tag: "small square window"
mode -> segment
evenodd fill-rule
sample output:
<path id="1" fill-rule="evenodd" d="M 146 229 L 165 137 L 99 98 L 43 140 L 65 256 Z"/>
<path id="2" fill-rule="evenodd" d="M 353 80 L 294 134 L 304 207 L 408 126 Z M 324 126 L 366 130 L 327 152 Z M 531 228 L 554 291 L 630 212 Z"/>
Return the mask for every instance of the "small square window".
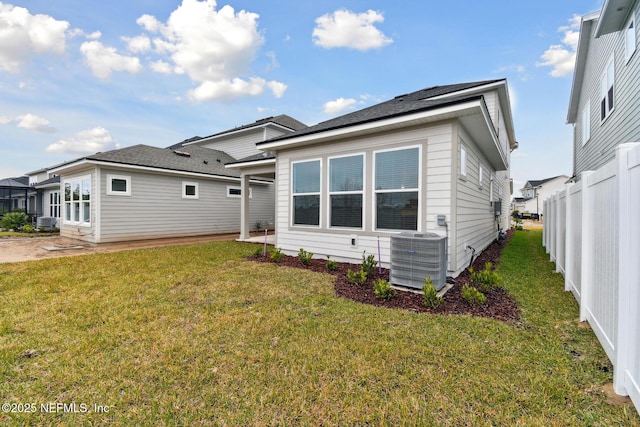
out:
<path id="1" fill-rule="evenodd" d="M 107 195 L 120 195 L 131 196 L 131 179 L 129 176 L 113 175 L 107 174 Z"/>
<path id="2" fill-rule="evenodd" d="M 182 185 L 183 190 L 182 193 L 182 198 L 193 199 L 197 199 L 199 198 L 198 189 L 198 183 L 190 182 L 183 182 Z"/>

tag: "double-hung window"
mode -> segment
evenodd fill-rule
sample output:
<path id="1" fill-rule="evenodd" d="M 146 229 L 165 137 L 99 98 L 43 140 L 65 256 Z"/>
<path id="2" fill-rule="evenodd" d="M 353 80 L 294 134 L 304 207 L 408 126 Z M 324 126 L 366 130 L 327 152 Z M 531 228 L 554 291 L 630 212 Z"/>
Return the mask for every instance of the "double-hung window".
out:
<path id="1" fill-rule="evenodd" d="M 607 118 L 614 108 L 614 87 L 615 79 L 614 58 L 612 56 L 607 64 L 606 70 L 601 77 L 600 85 L 601 89 L 600 105 L 601 121 L 603 121 Z"/>
<path id="2" fill-rule="evenodd" d="M 91 220 L 90 216 L 91 204 L 91 181 L 90 177 L 82 177 L 65 181 L 64 185 L 65 191 L 65 205 L 65 221 L 72 223 L 89 225 Z"/>
<path id="3" fill-rule="evenodd" d="M 364 155 L 356 155 L 352 156 L 329 158 L 329 188 L 330 222 L 331 227 L 339 227 L 362 228 L 363 222 L 363 185 Z"/>
<path id="4" fill-rule="evenodd" d="M 420 147 L 375 152 L 375 181 L 374 185 L 376 212 L 376 229 L 389 230 L 418 230 L 418 217 L 420 169 Z"/>
<path id="5" fill-rule="evenodd" d="M 293 225 L 299 225 L 320 226 L 320 206 L 321 164 L 320 160 L 307 161 L 297 162 L 292 164 L 292 186 L 293 208 Z"/>

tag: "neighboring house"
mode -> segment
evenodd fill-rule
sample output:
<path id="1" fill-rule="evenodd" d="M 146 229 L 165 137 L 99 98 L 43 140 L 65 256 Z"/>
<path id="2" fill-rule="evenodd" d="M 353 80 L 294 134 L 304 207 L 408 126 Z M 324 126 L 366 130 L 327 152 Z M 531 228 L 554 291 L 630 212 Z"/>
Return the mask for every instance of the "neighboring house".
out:
<path id="1" fill-rule="evenodd" d="M 263 140 L 266 135 L 282 135 L 295 130 L 274 122 L 275 118 L 268 118 L 246 126 L 204 138 L 195 137 L 168 148 L 137 145 L 88 156 L 49 168 L 32 172 L 33 186 L 38 190 L 41 216 L 60 216 L 59 225 L 61 235 L 96 243 L 238 232 L 240 228 L 240 173 L 225 168 L 224 164 L 236 160 L 227 150 L 236 153 L 256 153 L 255 143 Z M 251 179 L 246 191 L 252 211 L 250 219 L 253 228 L 258 223 L 264 226 L 274 223 L 275 193 L 273 179 Z M 285 121 L 288 116 L 278 116 L 278 121 Z"/>
<path id="2" fill-rule="evenodd" d="M 473 253 L 484 249 L 498 237 L 498 232 L 509 228 L 510 174 L 510 153 L 516 146 L 507 83 L 504 79 L 433 87 L 404 95 L 368 108 L 329 120 L 293 133 L 258 143 L 257 147 L 266 152 L 229 164 L 229 169 L 240 169 L 246 187 L 249 175 L 276 176 L 276 245 L 292 256 L 302 247 L 322 258 L 328 255 L 340 261 L 361 263 L 363 252 L 378 255 L 379 244 L 382 266 L 389 266 L 391 236 L 402 231 L 434 232 L 448 238 L 448 274 L 457 275 L 468 265 Z M 243 205 L 243 224 L 248 222 L 250 209 Z M 437 219 L 444 215 L 444 223 Z"/>
<path id="3" fill-rule="evenodd" d="M 554 177 L 540 180 L 533 180 L 527 181 L 521 190 L 522 198 L 514 198 L 514 209 L 520 210 L 520 213 L 526 213 L 543 215 L 543 201 L 556 192 L 564 189 L 566 184 L 570 178 L 564 175 Z"/>
<path id="4" fill-rule="evenodd" d="M 23 211 L 29 213 L 31 213 L 29 206 L 30 186 L 29 188 L 27 177 L 16 177 L 10 178 L 0 179 L 0 216 L 13 211 Z"/>
<path id="5" fill-rule="evenodd" d="M 568 113 L 567 121 L 574 126 L 574 178 L 579 179 L 582 172 L 597 169 L 614 159 L 616 147 L 623 143 L 640 141 L 640 57 L 638 51 L 638 20 L 640 16 L 640 2 L 636 0 L 607 0 L 601 11 L 585 15 L 582 20 Z"/>

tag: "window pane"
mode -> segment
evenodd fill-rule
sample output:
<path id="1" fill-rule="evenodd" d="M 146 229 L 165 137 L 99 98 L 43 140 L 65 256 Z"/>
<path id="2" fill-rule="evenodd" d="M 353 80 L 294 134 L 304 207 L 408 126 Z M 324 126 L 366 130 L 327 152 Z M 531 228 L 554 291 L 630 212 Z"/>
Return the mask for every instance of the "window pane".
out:
<path id="1" fill-rule="evenodd" d="M 71 186 L 69 183 L 65 183 L 65 201 L 70 201 L 71 199 Z"/>
<path id="2" fill-rule="evenodd" d="M 194 185 L 186 185 L 185 188 L 185 195 L 188 196 L 196 196 L 196 186 Z"/>
<path id="3" fill-rule="evenodd" d="M 334 195 L 330 196 L 331 206 L 331 226 L 336 227 L 345 227 L 362 228 L 362 194 L 349 194 L 347 195 Z"/>
<path id="4" fill-rule="evenodd" d="M 71 219 L 71 204 L 69 203 L 65 203 L 65 219 L 68 221 L 72 220 Z"/>
<path id="5" fill-rule="evenodd" d="M 79 200 L 80 198 L 80 182 L 78 181 L 74 181 L 72 182 L 73 190 L 73 200 Z"/>
<path id="6" fill-rule="evenodd" d="M 320 202 L 320 196 L 314 195 L 308 196 L 294 196 L 294 224 L 299 225 L 319 225 L 319 216 L 320 210 L 319 206 Z"/>
<path id="7" fill-rule="evenodd" d="M 375 166 L 376 170 L 375 175 L 376 182 L 375 187 L 376 190 L 396 189 L 411 189 L 418 188 L 418 180 L 419 148 L 413 148 L 411 149 L 399 150 L 395 151 L 376 153 L 375 160 Z"/>
<path id="8" fill-rule="evenodd" d="M 90 194 L 91 190 L 90 185 L 91 187 L 91 183 L 90 179 L 86 179 L 82 181 L 82 200 L 90 200 Z"/>
<path id="9" fill-rule="evenodd" d="M 320 191 L 320 160 L 316 161 L 297 163 L 293 165 L 293 193 L 312 193 Z"/>
<path id="10" fill-rule="evenodd" d="M 234 196 L 241 196 L 241 189 L 239 188 L 229 188 L 229 195 Z"/>
<path id="11" fill-rule="evenodd" d="M 73 216 L 72 220 L 75 221 L 79 221 L 80 219 L 80 203 L 73 203 Z"/>
<path id="12" fill-rule="evenodd" d="M 90 203 L 83 202 L 82 204 L 83 210 L 83 221 L 87 223 L 90 222 Z"/>
<path id="13" fill-rule="evenodd" d="M 127 192 L 127 180 L 125 179 L 121 179 L 113 178 L 111 181 L 112 188 L 110 189 L 114 192 Z"/>
<path id="14" fill-rule="evenodd" d="M 359 155 L 358 156 L 330 159 L 330 192 L 353 191 L 362 191 L 363 185 L 363 156 Z"/>
<path id="15" fill-rule="evenodd" d="M 402 193 L 380 193 L 376 195 L 376 227 L 379 229 L 404 230 L 417 230 L 418 192 L 404 192 Z"/>

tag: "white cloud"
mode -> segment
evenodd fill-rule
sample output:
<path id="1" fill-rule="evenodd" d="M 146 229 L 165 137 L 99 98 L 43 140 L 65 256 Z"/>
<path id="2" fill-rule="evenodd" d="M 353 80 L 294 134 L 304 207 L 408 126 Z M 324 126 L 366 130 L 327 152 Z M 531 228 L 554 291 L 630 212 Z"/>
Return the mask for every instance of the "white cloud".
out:
<path id="1" fill-rule="evenodd" d="M 256 96 L 262 94 L 265 87 L 269 88 L 277 98 L 281 97 L 288 86 L 275 81 L 267 82 L 261 78 L 252 77 L 248 81 L 238 78 L 234 78 L 230 80 L 204 81 L 199 87 L 189 91 L 189 98 L 195 102 L 217 99 L 217 100 L 228 101 L 245 96 Z"/>
<path id="2" fill-rule="evenodd" d="M 165 24 L 151 15 L 143 15 L 136 21 L 140 27 L 154 35 L 153 40 L 154 53 L 161 56 L 160 60 L 154 62 L 151 67 L 156 72 L 167 73 L 186 74 L 199 86 L 189 91 L 189 98 L 193 101 L 200 101 L 217 99 L 227 101 L 239 97 L 260 95 L 267 86 L 276 97 L 281 97 L 287 86 L 277 81 L 267 82 L 259 77 L 248 77 L 247 73 L 264 41 L 258 29 L 258 15 L 244 10 L 237 12 L 229 5 L 224 6 L 218 10 L 216 0 L 183 0 L 180 6 L 172 12 Z M 275 54 L 267 53 L 271 61 L 269 70 L 277 67 Z"/>
<path id="3" fill-rule="evenodd" d="M 69 22 L 56 20 L 50 16 L 40 14 L 32 15 L 26 8 L 0 3 L 0 71 L 15 73 L 20 72 L 23 66 L 34 56 L 44 54 L 62 54 L 65 50 L 66 37 L 65 33 L 69 26 Z"/>
<path id="4" fill-rule="evenodd" d="M 110 77 L 112 71 L 125 71 L 134 74 L 140 71 L 142 67 L 138 58 L 118 54 L 115 48 L 105 46 L 98 41 L 83 42 L 80 49 L 84 56 L 86 64 L 90 67 L 94 75 L 101 79 L 106 79 Z"/>
<path id="5" fill-rule="evenodd" d="M 130 52 L 135 53 L 143 53 L 149 51 L 151 48 L 151 41 L 148 36 L 142 35 L 134 37 L 121 37 L 127 43 L 127 47 Z"/>
<path id="6" fill-rule="evenodd" d="M 6 116 L 0 116 L 0 125 L 4 125 L 9 123 L 13 120 L 12 119 Z"/>
<path id="7" fill-rule="evenodd" d="M 382 13 L 370 10 L 364 13 L 357 14 L 346 9 L 336 10 L 333 14 L 326 14 L 316 19 L 316 25 L 312 34 L 314 43 L 319 46 L 326 48 L 346 47 L 363 51 L 382 47 L 393 42 L 393 40 L 387 37 L 378 29 L 373 25 L 384 21 L 384 17 Z"/>
<path id="8" fill-rule="evenodd" d="M 563 77 L 572 74 L 575 65 L 576 53 L 579 37 L 579 33 L 581 22 L 581 17 L 575 14 L 569 21 L 569 25 L 560 27 L 558 31 L 564 33 L 561 43 L 552 45 L 541 55 L 542 62 L 537 63 L 536 66 L 540 67 L 544 66 L 552 67 L 550 75 L 554 77 Z"/>
<path id="9" fill-rule="evenodd" d="M 84 37 L 91 40 L 95 40 L 99 39 L 102 35 L 101 31 L 96 31 L 92 33 L 88 34 L 84 31 L 85 30 L 75 28 L 67 32 L 70 38 L 79 37 L 77 36 Z"/>
<path id="10" fill-rule="evenodd" d="M 333 101 L 326 102 L 324 105 L 324 112 L 328 114 L 333 114 L 338 113 L 351 108 L 357 103 L 356 99 L 350 98 L 346 99 L 341 97 Z"/>
<path id="11" fill-rule="evenodd" d="M 55 127 L 50 126 L 50 122 L 47 120 L 38 116 L 29 113 L 25 115 L 19 116 L 15 119 L 18 127 L 29 130 L 46 133 L 52 133 L 56 131 Z"/>
<path id="12" fill-rule="evenodd" d="M 76 154 L 88 154 L 110 150 L 111 149 L 120 148 L 119 144 L 116 144 L 108 131 L 104 128 L 99 126 L 92 129 L 78 132 L 73 136 L 69 138 L 61 140 L 48 146 L 46 150 L 50 152 Z"/>

